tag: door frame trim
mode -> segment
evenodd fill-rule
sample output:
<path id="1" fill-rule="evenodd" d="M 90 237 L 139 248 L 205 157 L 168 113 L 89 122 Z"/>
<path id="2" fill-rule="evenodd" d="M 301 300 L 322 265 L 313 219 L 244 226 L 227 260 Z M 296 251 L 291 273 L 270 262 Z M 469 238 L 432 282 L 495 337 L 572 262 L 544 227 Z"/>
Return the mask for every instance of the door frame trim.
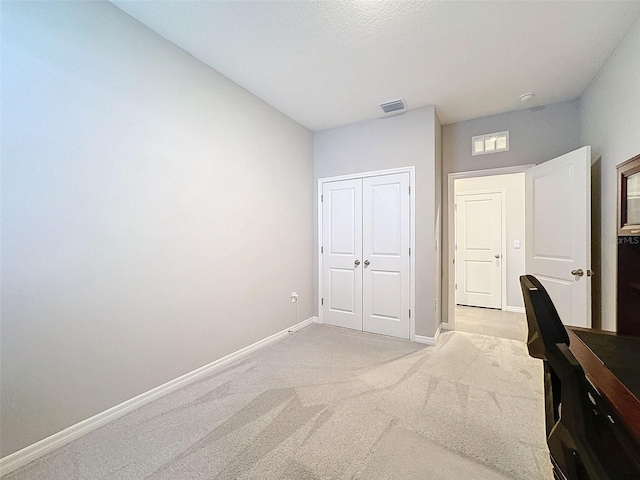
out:
<path id="1" fill-rule="evenodd" d="M 455 293 L 454 289 L 455 275 L 455 266 L 453 262 L 454 257 L 453 248 L 453 243 L 455 239 L 454 232 L 454 205 L 455 201 L 454 188 L 454 180 L 458 179 L 500 175 L 518 173 L 522 173 L 536 164 L 527 164 L 523 165 L 462 172 L 448 173 L 448 180 L 447 202 L 446 206 L 448 216 L 447 221 L 447 245 L 448 249 L 447 268 L 448 269 L 447 302 L 446 322 L 442 322 L 442 328 L 448 330 L 455 330 Z"/>
<path id="2" fill-rule="evenodd" d="M 409 301 L 411 313 L 409 320 L 409 340 L 415 341 L 415 246 L 415 166 L 364 172 L 330 177 L 319 178 L 317 185 L 317 249 L 318 287 L 317 308 L 318 306 L 318 323 L 323 324 L 323 314 L 321 300 L 323 298 L 322 285 L 322 255 L 320 251 L 323 237 L 322 218 L 322 205 L 321 198 L 324 183 L 387 175 L 392 174 L 405 173 L 409 173 L 409 184 L 410 188 L 409 203 L 410 212 L 409 219 L 409 230 L 411 254 L 409 267 L 410 269 Z"/>
<path id="3" fill-rule="evenodd" d="M 468 191 L 462 192 L 457 195 L 454 195 L 454 204 L 456 196 L 475 195 L 482 194 L 499 193 L 501 200 L 501 256 L 502 260 L 501 265 L 501 310 L 506 310 L 506 253 L 507 247 L 506 240 L 507 232 L 506 193 L 506 188 L 496 188 L 491 189 Z M 455 227 L 454 230 L 454 243 L 457 239 L 455 236 Z M 454 249 L 453 256 L 455 257 L 456 250 Z M 456 215 L 456 211 L 454 209 L 454 216 Z M 454 309 L 455 307 L 455 297 L 454 299 Z M 456 279 L 454 278 L 454 284 Z"/>

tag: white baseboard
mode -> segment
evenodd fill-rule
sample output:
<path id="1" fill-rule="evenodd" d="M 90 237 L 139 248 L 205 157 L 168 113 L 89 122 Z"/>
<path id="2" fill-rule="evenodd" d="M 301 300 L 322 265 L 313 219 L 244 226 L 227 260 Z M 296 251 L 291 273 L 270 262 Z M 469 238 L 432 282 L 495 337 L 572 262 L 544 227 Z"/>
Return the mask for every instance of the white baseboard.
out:
<path id="1" fill-rule="evenodd" d="M 415 342 L 428 345 L 436 345 L 439 336 L 441 332 L 442 326 L 442 324 L 440 324 L 433 337 L 415 335 L 414 340 Z"/>
<path id="2" fill-rule="evenodd" d="M 318 323 L 318 317 L 312 317 L 241 349 L 217 360 L 152 389 L 122 403 L 106 410 L 7 456 L 0 459 L 0 477 L 9 473 L 86 434 L 146 404 L 182 387 L 191 382 L 214 372 L 218 369 L 266 346 L 286 336 L 291 332 L 297 331 L 314 323 Z"/>
<path id="3" fill-rule="evenodd" d="M 525 308 L 526 307 L 507 306 L 505 307 L 505 311 L 516 313 L 526 313 Z"/>

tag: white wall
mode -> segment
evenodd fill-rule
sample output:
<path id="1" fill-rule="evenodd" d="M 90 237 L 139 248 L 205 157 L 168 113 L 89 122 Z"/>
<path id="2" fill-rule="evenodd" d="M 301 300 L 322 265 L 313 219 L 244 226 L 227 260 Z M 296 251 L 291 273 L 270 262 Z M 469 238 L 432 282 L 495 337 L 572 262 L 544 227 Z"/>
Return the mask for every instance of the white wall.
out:
<path id="1" fill-rule="evenodd" d="M 408 166 L 416 166 L 415 192 L 416 214 L 416 248 L 415 257 L 416 273 L 416 308 L 415 315 L 416 335 L 433 336 L 439 323 L 435 311 L 435 300 L 437 296 L 435 241 L 435 219 L 437 184 L 440 180 L 436 174 L 436 133 L 440 126 L 433 106 L 407 112 L 401 115 L 363 122 L 334 129 L 314 133 L 314 180 L 328 177 Z"/>
<path id="2" fill-rule="evenodd" d="M 71 425 L 313 315 L 313 286 L 312 134 L 277 111 L 106 2 L 2 2 L 2 196 L 1 453 L 2 457 Z M 293 290 L 299 292 L 298 316 L 288 297 Z"/>
<path id="3" fill-rule="evenodd" d="M 455 194 L 470 192 L 479 192 L 497 189 L 504 189 L 506 206 L 506 249 L 505 255 L 506 267 L 506 306 L 517 309 L 524 307 L 519 281 L 519 276 L 525 274 L 525 186 L 524 173 L 500 175 L 472 178 L 464 178 L 455 180 Z M 514 243 L 518 239 L 521 246 L 519 249 L 514 248 Z"/>
<path id="4" fill-rule="evenodd" d="M 448 174 L 453 173 L 482 170 L 530 164 L 539 164 L 580 147 L 578 112 L 578 100 L 568 102 L 516 111 L 443 126 L 443 199 L 443 225 L 448 226 Z M 471 154 L 471 140 L 473 136 L 495 132 L 510 130 L 510 151 L 476 156 Z M 449 264 L 444 270 L 442 294 L 443 310 L 443 318 L 446 322 L 450 313 L 446 308 L 453 293 L 453 282 L 448 281 L 453 275 L 453 265 Z M 443 258 L 448 260 L 450 242 L 447 227 L 443 231 Z"/>
<path id="5" fill-rule="evenodd" d="M 581 143 L 592 145 L 592 154 L 601 177 L 600 189 L 601 199 L 600 209 L 601 221 L 600 233 L 601 265 L 593 265 L 596 275 L 600 275 L 602 312 L 602 329 L 615 330 L 617 257 L 616 241 L 617 237 L 616 220 L 617 198 L 616 165 L 640 153 L 640 60 L 640 19 L 631 28 L 580 99 L 579 110 L 581 133 Z"/>

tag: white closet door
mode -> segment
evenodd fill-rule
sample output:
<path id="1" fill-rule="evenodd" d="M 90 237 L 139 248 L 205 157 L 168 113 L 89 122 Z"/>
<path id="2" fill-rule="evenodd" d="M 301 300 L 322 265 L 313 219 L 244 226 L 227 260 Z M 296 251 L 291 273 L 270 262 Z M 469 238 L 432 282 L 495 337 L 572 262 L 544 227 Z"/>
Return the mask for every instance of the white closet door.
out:
<path id="1" fill-rule="evenodd" d="M 363 330 L 408 339 L 409 333 L 410 278 L 409 183 L 409 173 L 363 178 L 363 270 Z"/>
<path id="2" fill-rule="evenodd" d="M 362 179 L 340 181 L 323 183 L 323 201 L 322 205 L 323 233 L 322 245 L 323 317 L 324 323 L 355 329 L 362 330 L 362 192 Z"/>

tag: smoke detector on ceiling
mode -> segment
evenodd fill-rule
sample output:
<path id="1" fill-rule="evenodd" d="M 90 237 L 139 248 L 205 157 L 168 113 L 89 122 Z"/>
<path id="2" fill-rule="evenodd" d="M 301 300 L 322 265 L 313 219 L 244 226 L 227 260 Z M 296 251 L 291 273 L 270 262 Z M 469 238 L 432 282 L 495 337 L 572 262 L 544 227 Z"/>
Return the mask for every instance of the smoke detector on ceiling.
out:
<path id="1" fill-rule="evenodd" d="M 406 105 L 403 98 L 399 98 L 401 99 L 394 100 L 380 104 L 380 106 L 384 113 L 386 114 L 406 109 Z"/>

